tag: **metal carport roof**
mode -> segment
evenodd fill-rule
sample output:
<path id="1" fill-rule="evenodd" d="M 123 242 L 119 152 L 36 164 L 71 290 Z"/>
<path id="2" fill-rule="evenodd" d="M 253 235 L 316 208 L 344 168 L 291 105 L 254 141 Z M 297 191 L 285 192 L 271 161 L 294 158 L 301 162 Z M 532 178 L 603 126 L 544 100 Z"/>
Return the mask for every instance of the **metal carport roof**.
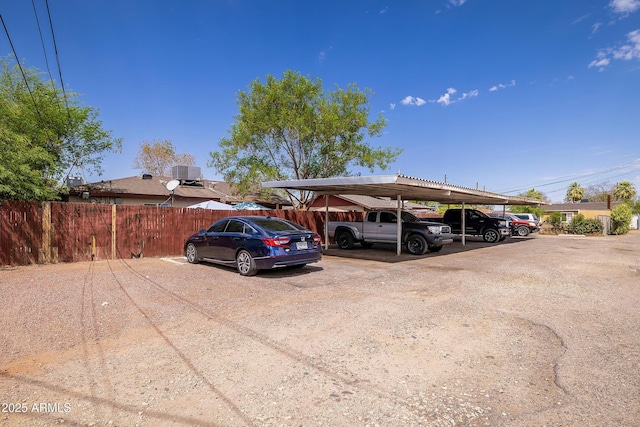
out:
<path id="1" fill-rule="evenodd" d="M 434 201 L 447 204 L 456 204 L 461 203 L 495 205 L 522 205 L 549 204 L 538 200 L 515 196 L 511 196 L 450 184 L 406 176 L 399 174 L 395 175 L 361 176 L 279 181 L 270 181 L 262 183 L 262 187 L 312 191 L 318 194 L 353 194 L 395 198 L 399 196 L 404 200 L 415 200 Z"/>
<path id="2" fill-rule="evenodd" d="M 401 200 L 413 200 L 434 201 L 447 204 L 462 204 L 463 208 L 462 216 L 463 224 L 462 242 L 465 243 L 464 226 L 464 204 L 505 205 L 530 205 L 549 204 L 538 200 L 515 196 L 511 196 L 445 183 L 417 178 L 396 174 L 397 175 L 359 176 L 262 182 L 262 186 L 268 188 L 277 188 L 293 190 L 312 191 L 319 195 L 344 194 L 365 195 L 383 197 L 392 197 L 397 199 L 397 214 L 400 218 Z M 401 254 L 401 223 L 399 220 L 397 230 L 397 254 Z M 325 247 L 328 243 L 328 235 L 327 226 L 325 223 Z M 328 223 L 328 207 L 327 205 L 326 216 Z"/>

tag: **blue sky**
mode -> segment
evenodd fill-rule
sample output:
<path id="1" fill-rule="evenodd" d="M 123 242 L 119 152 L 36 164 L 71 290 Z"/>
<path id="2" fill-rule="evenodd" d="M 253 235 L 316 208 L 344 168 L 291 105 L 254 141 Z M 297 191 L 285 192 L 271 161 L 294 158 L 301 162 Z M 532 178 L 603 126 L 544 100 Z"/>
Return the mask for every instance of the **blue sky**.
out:
<path id="1" fill-rule="evenodd" d="M 640 0 L 482 0 L 360 1 L 138 0 L 85 1 L 81 0 L 49 0 L 64 86 L 83 95 L 80 102 L 98 108 L 105 127 L 124 140 L 122 153 L 107 156 L 102 177 L 86 175 L 89 181 L 118 178 L 141 173 L 130 166 L 141 142 L 171 139 L 179 152 L 194 154 L 207 179 L 221 178 L 205 164 L 220 139 L 227 135 L 237 111 L 234 95 L 268 74 L 280 77 L 287 68 L 322 80 L 327 91 L 354 83 L 375 93 L 370 102 L 372 117 L 381 112 L 389 122 L 383 136 L 369 141 L 374 146 L 400 146 L 404 151 L 385 173 L 397 173 L 472 187 L 513 194 L 535 187 L 555 201 L 562 201 L 568 184 L 575 180 L 584 185 L 631 180 L 640 192 Z M 0 2 L 1 13 L 19 57 L 28 65 L 47 70 L 31 1 Z M 54 78 L 58 76 L 44 0 L 34 0 Z M 0 56 L 12 53 L 6 35 L 0 34 Z"/>

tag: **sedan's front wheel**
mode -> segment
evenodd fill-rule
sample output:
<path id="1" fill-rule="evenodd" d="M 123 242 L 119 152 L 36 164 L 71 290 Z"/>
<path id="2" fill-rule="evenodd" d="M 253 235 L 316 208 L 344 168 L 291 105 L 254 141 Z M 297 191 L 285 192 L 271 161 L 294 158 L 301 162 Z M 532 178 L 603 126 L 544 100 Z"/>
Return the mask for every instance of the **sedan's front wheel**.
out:
<path id="1" fill-rule="evenodd" d="M 236 261 L 237 269 L 240 274 L 244 276 L 252 276 L 256 274 L 257 270 L 255 262 L 253 258 L 249 252 L 245 250 L 241 250 L 236 257 Z"/>
<path id="2" fill-rule="evenodd" d="M 194 264 L 199 262 L 198 253 L 197 254 L 197 249 L 193 243 L 189 243 L 186 248 L 186 258 L 189 263 L 193 263 Z"/>

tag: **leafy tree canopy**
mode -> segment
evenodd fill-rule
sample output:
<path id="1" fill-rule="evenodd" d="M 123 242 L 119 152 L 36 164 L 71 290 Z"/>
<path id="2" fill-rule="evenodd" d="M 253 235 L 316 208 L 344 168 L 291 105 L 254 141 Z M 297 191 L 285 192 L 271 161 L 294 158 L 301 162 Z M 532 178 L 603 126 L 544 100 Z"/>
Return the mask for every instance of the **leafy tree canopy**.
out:
<path id="1" fill-rule="evenodd" d="M 566 195 L 565 201 L 571 202 L 575 202 L 583 199 L 584 195 L 584 189 L 578 182 L 574 182 L 569 185 Z"/>
<path id="2" fill-rule="evenodd" d="M 132 164 L 135 169 L 140 169 L 147 173 L 158 176 L 170 176 L 172 166 L 190 166 L 195 165 L 195 159 L 193 155 L 185 153 L 178 154 L 175 150 L 172 141 L 168 140 L 151 142 L 145 141 L 141 144 L 138 152 Z"/>
<path id="3" fill-rule="evenodd" d="M 537 218 L 541 218 L 545 211 L 545 209 L 541 207 L 534 205 L 515 205 L 510 207 L 511 212 L 516 213 L 531 213 L 536 214 Z M 548 197 L 541 192 L 532 188 L 526 192 L 517 194 L 519 196 L 542 201 L 549 202 Z"/>
<path id="4" fill-rule="evenodd" d="M 623 201 L 629 201 L 633 199 L 637 194 L 634 186 L 632 182 L 628 181 L 623 181 L 616 184 L 613 188 L 612 192 L 615 199 Z"/>
<path id="5" fill-rule="evenodd" d="M 120 150 L 122 139 L 114 139 L 109 131 L 103 129 L 96 110 L 90 107 L 79 106 L 76 94 L 67 90 L 67 101 L 64 100 L 61 89 L 56 88 L 53 82 L 42 80 L 42 74 L 37 69 L 22 67 L 24 77 L 17 64 L 10 58 L 0 58 L 0 200 L 12 199 L 19 200 L 58 200 L 60 192 L 64 190 L 64 180 L 75 167 L 100 174 L 104 152 Z"/>
<path id="6" fill-rule="evenodd" d="M 321 80 L 306 77 L 288 69 L 280 80 L 268 74 L 264 83 L 257 79 L 251 83 L 248 92 L 239 91 L 236 100 L 239 110 L 228 136 L 219 141 L 219 151 L 211 152 L 209 166 L 213 166 L 228 181 L 235 183 L 242 193 L 260 192 L 260 182 L 268 180 L 307 179 L 349 175 L 350 166 L 362 166 L 373 172 L 377 168 L 384 169 L 400 155 L 401 149 L 383 148 L 373 148 L 365 141 L 366 137 L 380 136 L 386 124 L 385 119 L 380 115 L 373 121 L 369 121 L 369 97 L 373 94 L 369 89 L 359 90 L 354 83 L 349 85 L 346 90 L 338 88 L 334 91 L 325 93 Z M 313 196 L 307 192 L 287 193 L 294 204 L 305 208 Z"/>
<path id="7" fill-rule="evenodd" d="M 598 183 L 587 186 L 584 190 L 583 198 L 587 199 L 591 202 L 607 202 L 610 196 L 613 200 L 622 201 L 631 201 L 636 197 L 637 193 L 633 183 L 629 181 L 622 181 L 613 185 L 609 182 Z"/>

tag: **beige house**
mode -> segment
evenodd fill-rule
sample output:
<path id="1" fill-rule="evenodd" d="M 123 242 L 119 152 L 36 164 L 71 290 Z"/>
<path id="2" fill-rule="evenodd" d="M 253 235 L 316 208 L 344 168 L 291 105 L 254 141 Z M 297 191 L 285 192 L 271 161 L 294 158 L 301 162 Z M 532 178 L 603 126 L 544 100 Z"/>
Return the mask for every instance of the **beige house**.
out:
<path id="1" fill-rule="evenodd" d="M 155 176 L 148 174 L 91 183 L 76 183 L 76 185 L 69 185 L 69 194 L 62 197 L 64 201 L 75 203 L 86 203 L 109 204 L 186 207 L 200 202 L 212 200 L 232 205 L 238 204 L 245 201 L 253 201 L 269 208 L 280 209 L 291 205 L 288 201 L 277 196 L 273 196 L 267 200 L 256 197 L 243 197 L 239 195 L 232 185 L 226 182 L 200 179 L 196 180 L 176 180 L 181 183 L 172 191 L 167 188 L 167 184 L 174 180 L 170 177 Z"/>
<path id="2" fill-rule="evenodd" d="M 542 220 L 545 221 L 552 212 L 560 212 L 563 217 L 563 222 L 571 222 L 576 215 L 581 214 L 586 218 L 595 219 L 600 215 L 609 216 L 611 215 L 611 209 L 621 203 L 619 202 L 579 202 L 575 203 L 569 203 L 555 204 L 544 206 L 545 210 Z"/>

